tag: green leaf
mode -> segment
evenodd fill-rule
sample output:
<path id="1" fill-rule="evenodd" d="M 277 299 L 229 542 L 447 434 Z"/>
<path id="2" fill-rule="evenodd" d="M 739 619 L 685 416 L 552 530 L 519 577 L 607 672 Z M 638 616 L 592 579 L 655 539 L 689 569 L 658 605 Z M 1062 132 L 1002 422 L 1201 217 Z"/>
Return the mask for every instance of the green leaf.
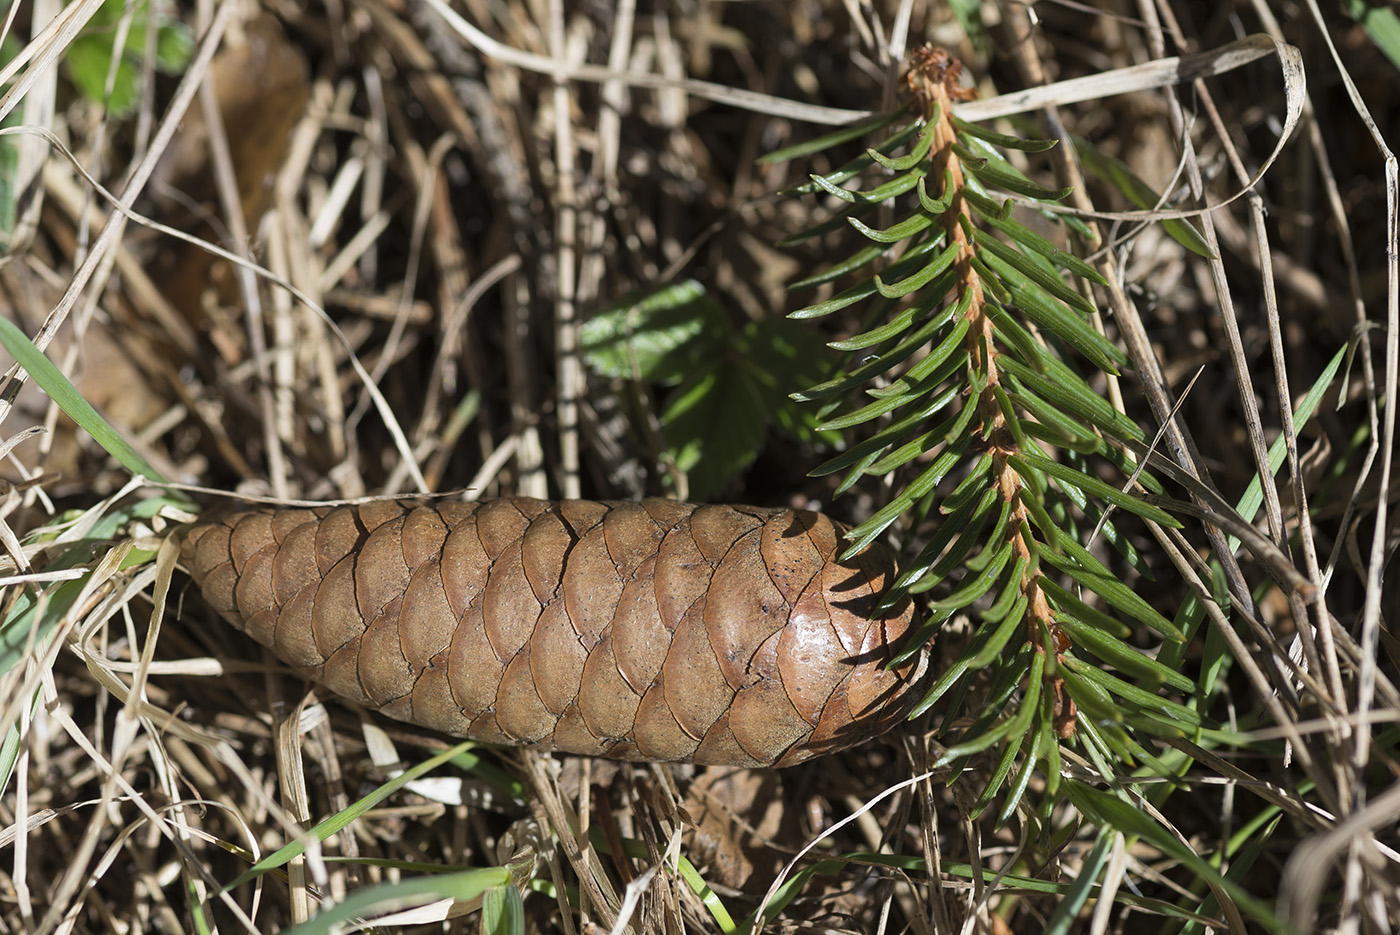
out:
<path id="1" fill-rule="evenodd" d="M 1023 760 L 1018 774 L 998 812 L 997 823 L 1002 826 L 1008 821 L 1023 797 L 1030 780 L 1048 748 L 1057 748 L 1058 740 L 1053 734 L 1053 715 L 1049 712 L 1052 701 L 1046 693 L 1040 699 L 1041 708 L 1039 716 L 1033 719 L 1030 748 Z M 989 795 L 986 802 L 992 802 Z"/>
<path id="2" fill-rule="evenodd" d="M 890 245 L 878 244 L 870 244 L 848 258 L 818 273 L 787 285 L 787 292 L 794 292 L 824 284 L 849 274 L 878 258 L 891 249 Z"/>
<path id="3" fill-rule="evenodd" d="M 960 609 L 966 607 L 983 596 L 997 584 L 1003 571 L 1013 552 L 1013 543 L 1007 542 L 996 551 L 996 557 L 989 568 L 985 571 L 972 576 L 957 589 L 946 597 L 931 604 L 929 609 L 935 613 Z"/>
<path id="4" fill-rule="evenodd" d="M 880 294 L 888 298 L 898 298 L 909 294 L 928 284 L 932 280 L 949 269 L 959 253 L 960 245 L 953 242 L 944 251 L 917 272 L 895 283 L 888 283 L 878 274 L 875 278 L 875 285 Z"/>
<path id="5" fill-rule="evenodd" d="M 1019 468 L 1024 464 L 1028 464 L 1055 478 L 1060 483 L 1074 486 L 1088 494 L 1110 502 L 1124 510 L 1134 513 L 1152 521 L 1173 528 L 1181 528 L 1182 524 L 1167 512 L 1143 501 L 1103 481 L 1061 464 L 1027 449 L 1008 459 Z"/>
<path id="6" fill-rule="evenodd" d="M 1055 618 L 1077 645 L 1128 675 L 1151 684 L 1165 684 L 1188 694 L 1194 690 L 1194 684 L 1191 679 L 1157 662 L 1131 646 L 1106 634 L 1101 630 L 1082 623 L 1067 614 L 1059 613 Z"/>
<path id="7" fill-rule="evenodd" d="M 749 321 L 741 331 L 738 356 L 763 393 L 763 408 L 773 425 L 797 442 L 814 441 L 818 433 L 816 413 L 809 407 L 797 405 L 791 389 L 825 378 L 833 363 L 833 356 L 817 331 L 782 317 L 769 317 Z"/>
<path id="8" fill-rule="evenodd" d="M 1086 139 L 1074 136 L 1072 140 L 1084 166 L 1091 174 L 1112 185 L 1140 210 L 1152 210 L 1157 208 L 1161 200 L 1156 191 L 1133 172 L 1129 166 L 1116 158 L 1103 153 Z M 1167 233 L 1190 251 L 1208 259 L 1215 259 L 1214 255 L 1204 238 L 1192 224 L 1182 219 L 1165 219 L 1160 222 Z"/>
<path id="9" fill-rule="evenodd" d="M 843 340 L 829 342 L 828 346 L 838 351 L 855 351 L 898 337 L 945 297 L 940 293 L 946 291 L 934 288 L 918 303 L 907 308 L 883 325 Z M 903 352 L 893 362 L 906 358 L 952 318 L 955 311 L 953 305 L 947 305 L 922 325 L 913 334 L 901 341 L 899 347 L 881 356 L 882 359 L 894 355 L 895 351 Z"/>
<path id="10" fill-rule="evenodd" d="M 164 74 L 177 74 L 185 68 L 193 50 L 192 32 L 183 23 L 166 15 L 163 5 L 146 1 L 135 5 L 123 48 L 119 52 L 115 47 L 119 22 L 125 12 L 125 0 L 106 0 L 93 15 L 82 32 L 64 51 L 63 65 L 70 79 L 82 95 L 95 103 L 104 104 L 114 117 L 124 117 L 134 110 L 140 96 L 141 64 L 145 55 L 146 32 L 153 14 L 156 25 L 155 68 Z M 119 58 L 109 97 L 108 78 L 114 56 Z"/>
<path id="11" fill-rule="evenodd" d="M 848 218 L 848 223 L 868 239 L 880 243 L 894 243 L 905 240 L 931 226 L 936 218 L 921 211 L 887 228 L 880 230 L 869 227 L 854 217 Z"/>
<path id="12" fill-rule="evenodd" d="M 1056 139 L 1028 139 L 1000 133 L 977 124 L 968 122 L 954 115 L 950 119 L 957 130 L 1003 149 L 1010 149 L 1033 153 L 1044 152 L 1058 145 L 1060 141 Z"/>
<path id="13" fill-rule="evenodd" d="M 1004 499 L 997 495 L 1001 502 L 997 520 L 992 529 L 983 539 L 984 544 L 977 554 L 964 563 L 967 571 L 980 572 L 995 558 L 995 547 L 1006 539 L 1005 532 L 1011 517 L 1013 501 Z M 1035 549 L 1035 543 L 1027 543 L 1033 554 Z M 995 484 L 986 489 L 995 490 Z M 1033 564 L 1039 564 L 1037 559 Z"/>
<path id="14" fill-rule="evenodd" d="M 636 379 L 662 383 L 678 381 L 694 371 L 703 361 L 719 352 L 727 342 L 729 326 L 722 310 L 698 281 L 687 280 L 607 306 L 583 324 L 580 330 L 580 349 L 584 360 L 593 371 L 605 377 Z"/>
<path id="15" fill-rule="evenodd" d="M 1344 5 L 1348 15 L 1360 23 L 1371 40 L 1391 62 L 1395 68 L 1400 69 L 1400 17 L 1393 7 L 1386 6 L 1384 3 L 1365 0 L 1345 0 Z"/>
<path id="16" fill-rule="evenodd" d="M 1026 677 L 1025 694 L 1015 714 L 994 728 L 948 748 L 932 766 L 937 769 L 963 757 L 985 750 L 1007 738 L 1021 738 L 1026 734 L 1039 701 L 1045 660 L 1045 654 L 1033 651 L 1029 673 Z"/>
<path id="17" fill-rule="evenodd" d="M 905 512 L 912 503 L 931 491 L 962 458 L 966 444 L 953 446 L 943 453 L 898 496 L 876 513 L 847 534 L 847 540 L 851 543 L 841 556 L 843 561 L 856 555 Z"/>
<path id="18" fill-rule="evenodd" d="M 985 508 L 988 504 L 999 503 L 998 516 L 998 525 L 1001 516 L 1008 508 L 1008 501 L 1002 499 L 998 490 L 993 487 L 984 491 L 980 500 L 975 501 L 976 506 L 972 523 L 956 530 L 956 538 L 949 549 L 935 561 L 930 571 L 933 576 L 940 578 L 949 574 L 960 565 L 964 565 L 966 556 L 975 547 L 984 545 L 987 541 L 983 534 L 988 520 L 991 516 L 991 511 Z M 975 502 L 969 499 L 969 503 Z"/>
<path id="19" fill-rule="evenodd" d="M 1078 275 L 1095 283 L 1106 286 L 1107 282 L 1098 271 L 1074 255 L 1058 248 L 1049 240 L 1021 224 L 1009 219 L 991 218 L 987 223 L 1004 234 L 1011 240 L 1023 248 L 1037 253 L 1055 265 L 1073 274 Z"/>
<path id="20" fill-rule="evenodd" d="M 1098 667 L 1082 661 L 1069 654 L 1064 654 L 1060 657 L 1065 667 L 1100 685 L 1113 695 L 1144 709 L 1143 713 L 1155 713 L 1167 728 L 1169 735 L 1181 736 L 1190 730 L 1202 725 L 1201 715 L 1196 711 L 1157 695 L 1116 677 Z"/>
<path id="21" fill-rule="evenodd" d="M 790 313 L 787 317 L 800 320 L 821 317 L 871 297 L 877 293 L 874 279 L 872 278 L 823 301 Z M 941 245 L 943 235 L 941 231 L 907 251 L 898 261 L 886 268 L 885 272 L 902 274 L 919 269 L 923 265 L 921 258 Z"/>
<path id="22" fill-rule="evenodd" d="M 964 360 L 957 352 L 962 348 L 964 339 L 970 327 L 970 321 L 962 315 L 972 293 L 968 292 L 952 310 L 957 320 L 952 329 L 941 339 L 939 344 L 900 378 L 884 388 L 868 390 L 869 394 L 877 399 L 902 393 L 917 386 L 934 387 L 963 364 Z"/>
<path id="23" fill-rule="evenodd" d="M 1039 586 L 1045 593 L 1053 607 L 1064 610 L 1081 622 L 1118 638 L 1126 638 L 1132 635 L 1132 628 L 1108 614 L 1090 606 L 1062 587 L 1050 577 L 1042 576 L 1039 580 Z"/>
<path id="24" fill-rule="evenodd" d="M 975 241 L 978 246 L 993 253 L 1012 269 L 1070 307 L 1088 316 L 1096 315 L 1097 309 L 1087 298 L 1065 284 L 1059 277 L 1032 262 L 1030 257 L 1023 254 L 1014 247 L 983 231 L 975 232 Z"/>
<path id="25" fill-rule="evenodd" d="M 482 905 L 480 931 L 482 935 L 524 935 L 525 927 L 525 919 L 522 895 L 520 889 L 515 885 L 495 886 L 485 892 Z"/>
<path id="26" fill-rule="evenodd" d="M 965 169 L 983 183 L 1029 198 L 1042 201 L 1059 201 L 1072 192 L 1074 188 L 1051 189 L 1035 184 L 998 154 L 986 147 L 974 151 L 971 146 L 954 143 L 951 149 L 962 158 Z"/>
<path id="27" fill-rule="evenodd" d="M 924 169 L 914 169 L 899 176 L 872 189 L 854 191 L 834 185 L 821 176 L 811 176 L 814 183 L 825 192 L 847 203 L 868 205 L 881 203 L 910 191 L 920 184 L 925 174 Z"/>
<path id="28" fill-rule="evenodd" d="M 868 154 L 885 169 L 895 172 L 901 172 L 914 168 L 924 161 L 931 147 L 933 134 L 928 127 L 937 123 L 940 110 L 939 106 L 935 101 L 931 117 L 924 122 L 914 145 L 904 156 L 890 157 L 874 149 L 868 150 Z"/>
<path id="29" fill-rule="evenodd" d="M 913 561 L 906 563 L 904 571 L 896 581 L 895 589 L 904 589 L 919 582 L 932 572 L 934 563 L 944 552 L 957 536 L 970 528 L 985 525 L 985 520 L 997 498 L 992 491 L 992 496 L 986 496 L 978 503 L 969 502 L 939 525 L 938 530 Z M 928 583 L 926 588 L 934 586 L 942 580 L 941 576 Z"/>
<path id="30" fill-rule="evenodd" d="M 1043 935 L 1066 935 L 1073 930 L 1084 907 L 1100 885 L 1100 877 L 1108 863 L 1115 845 L 1123 836 L 1112 829 L 1101 829 L 1093 847 L 1080 864 L 1073 884 L 1063 900 L 1058 903 L 1045 925 Z"/>
<path id="31" fill-rule="evenodd" d="M 1185 638 L 1179 628 L 1156 611 L 1135 592 L 1110 572 L 1071 537 L 1065 536 L 1059 544 L 1064 554 L 1057 554 L 1049 550 L 1042 551 L 1041 557 L 1043 561 L 1054 566 L 1100 597 L 1111 606 L 1175 641 Z"/>
<path id="32" fill-rule="evenodd" d="M 347 923 L 363 917 L 409 909 L 443 899 L 450 899 L 465 902 L 480 898 L 494 888 L 503 887 L 510 881 L 510 871 L 502 866 L 419 877 L 392 883 L 383 883 L 366 886 L 348 895 L 343 902 L 322 910 L 305 922 L 283 930 L 284 935 L 328 935 Z M 509 928 L 495 931 L 514 931 Z"/>
<path id="33" fill-rule="evenodd" d="M 668 401 L 661 417 L 663 437 L 668 446 L 668 454 L 678 468 L 687 474 L 692 498 L 703 500 L 721 491 L 753 462 L 766 436 L 767 422 L 763 393 L 749 368 L 739 363 L 725 361 L 699 374 L 678 388 Z"/>
<path id="34" fill-rule="evenodd" d="M 1013 358 L 1003 357 L 998 359 L 998 365 L 1024 383 L 1038 395 L 1072 414 L 1080 417 L 1100 431 L 1126 441 L 1142 441 L 1145 435 L 1131 420 L 1111 407 L 1106 401 L 1089 389 L 1080 377 L 1060 362 L 1047 355 L 1044 359 L 1047 371 L 1041 375 Z"/>
<path id="35" fill-rule="evenodd" d="M 942 190 L 943 194 L 936 199 L 928 194 L 927 183 L 927 178 L 921 179 L 917 187 L 920 205 L 929 216 L 942 217 L 951 205 L 955 191 L 951 169 L 946 169 L 944 175 Z"/>
<path id="36" fill-rule="evenodd" d="M 762 155 L 756 160 L 761 164 L 767 164 L 790 161 L 823 151 L 844 143 L 860 139 L 868 134 L 909 117 L 908 110 L 898 109 L 888 113 L 876 115 L 813 139 Z M 920 124 L 912 122 L 882 144 L 880 148 L 889 149 L 900 144 L 920 128 Z M 863 163 L 861 167 L 872 164 L 869 156 L 862 156 Z"/>
<path id="37" fill-rule="evenodd" d="M 851 217 L 856 217 L 874 210 L 874 206 L 865 204 L 856 204 L 847 207 L 829 219 L 780 240 L 777 246 L 786 248 L 797 245 L 833 232 L 846 230 L 849 226 L 848 222 Z"/>
<path id="38" fill-rule="evenodd" d="M 862 460 L 877 457 L 882 450 L 890 446 L 912 428 L 923 423 L 930 417 L 943 409 L 960 394 L 960 388 L 953 386 L 936 395 L 929 398 L 926 405 L 883 428 L 879 433 L 832 458 L 810 472 L 808 476 L 822 476 L 840 471 Z M 922 437 L 931 437 L 931 433 L 923 433 Z"/>

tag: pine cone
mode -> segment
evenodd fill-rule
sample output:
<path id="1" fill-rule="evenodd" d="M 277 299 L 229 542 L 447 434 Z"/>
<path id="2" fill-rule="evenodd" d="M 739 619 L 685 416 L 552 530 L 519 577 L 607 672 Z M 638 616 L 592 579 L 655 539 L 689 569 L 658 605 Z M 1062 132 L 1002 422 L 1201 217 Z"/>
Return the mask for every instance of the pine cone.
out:
<path id="1" fill-rule="evenodd" d="M 818 512 L 693 504 L 657 499 L 636 502 L 548 501 L 517 498 L 471 503 L 380 501 L 345 507 L 248 511 L 194 526 L 184 541 L 184 561 L 212 607 L 301 673 L 348 699 L 410 723 L 462 737 L 612 758 L 748 766 L 785 766 L 859 743 L 894 726 L 914 700 L 908 690 L 925 668 L 922 653 L 889 671 L 892 648 L 911 625 L 912 605 L 907 599 L 880 619 L 868 617 L 896 572 L 889 550 L 873 545 L 846 563 L 835 560 L 844 528 Z"/>

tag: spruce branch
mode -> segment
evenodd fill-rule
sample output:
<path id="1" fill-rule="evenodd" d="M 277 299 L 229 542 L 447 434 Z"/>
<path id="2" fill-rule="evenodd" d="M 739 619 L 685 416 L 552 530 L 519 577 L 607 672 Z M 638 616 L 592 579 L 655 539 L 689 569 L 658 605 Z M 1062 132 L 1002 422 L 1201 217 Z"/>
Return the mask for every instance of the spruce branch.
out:
<path id="1" fill-rule="evenodd" d="M 1181 525 L 1148 497 L 1163 494 L 1162 485 L 1134 462 L 1145 433 L 1092 388 L 1093 377 L 1118 375 L 1128 358 L 1096 327 L 1097 305 L 1074 282 L 1104 283 L 1087 263 L 1026 226 L 1027 212 L 1070 193 L 1037 185 L 1006 154 L 1044 152 L 1059 141 L 1021 138 L 972 124 L 955 116 L 954 105 L 974 95 L 959 83 L 961 66 L 947 51 L 929 46 L 915 52 L 905 79 L 912 103 L 903 120 L 878 120 L 892 135 L 837 170 L 792 190 L 838 198 L 838 216 L 788 239 L 793 244 L 848 226 L 870 243 L 851 256 L 794 284 L 794 290 L 844 285 L 836 294 L 791 313 L 800 319 L 861 315 L 861 326 L 829 346 L 855 355 L 844 371 L 794 397 L 821 405 L 821 429 L 841 432 L 848 446 L 812 473 L 842 473 L 838 496 L 864 476 L 891 476 L 894 497 L 849 536 L 853 552 L 897 525 L 918 535 L 935 512 L 943 517 L 897 583 L 899 593 L 927 594 L 928 618 L 913 639 L 934 640 L 958 614 L 978 622 L 959 657 L 930 686 L 915 713 L 949 698 L 943 733 L 950 743 L 939 763 L 964 765 L 973 754 L 996 747 L 1001 753 L 983 795 L 983 808 L 1010 779 L 1003 815 L 1018 802 L 1031 770 L 1044 765 L 1051 790 L 1058 782 L 1059 743 L 1073 740 L 1097 763 L 1151 761 L 1149 737 L 1181 734 L 1201 724 L 1197 712 L 1160 694 L 1160 688 L 1189 695 L 1194 683 L 1125 640 L 1141 625 L 1175 642 L 1183 635 L 1090 550 L 1091 531 L 1097 529 L 1128 563 L 1145 571 L 1131 541 L 1108 517 L 1109 507 L 1152 524 Z M 804 155 L 854 139 L 849 129 L 800 147 Z M 962 712 L 976 680 L 984 703 L 970 719 Z M 898 219 L 880 228 L 870 222 L 882 207 Z M 769 155 L 768 160 L 794 158 L 796 150 Z M 1103 474 L 1117 471 L 1124 480 L 1110 484 Z M 1075 223 L 1045 211 L 1049 223 Z"/>

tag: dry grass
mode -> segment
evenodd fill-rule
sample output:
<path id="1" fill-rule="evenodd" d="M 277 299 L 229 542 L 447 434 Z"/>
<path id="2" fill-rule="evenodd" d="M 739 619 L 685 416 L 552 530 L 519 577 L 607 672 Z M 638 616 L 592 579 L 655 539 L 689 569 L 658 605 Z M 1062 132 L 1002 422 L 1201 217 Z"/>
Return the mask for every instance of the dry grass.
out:
<path id="1" fill-rule="evenodd" d="M 425 2 L 366 0 L 316 4 L 227 0 L 175 10 L 198 38 L 188 70 L 161 77 L 133 39 L 140 96 L 121 120 L 80 95 L 54 66 L 18 69 L 26 94 L 12 119 L 53 133 L 0 137 L 17 148 L 18 227 L 0 269 L 0 306 L 161 473 L 211 490 L 314 500 L 421 491 L 621 498 L 686 490 L 661 457 L 656 392 L 588 375 L 574 351 L 579 321 L 630 291 L 697 277 L 737 321 L 784 314 L 784 284 L 840 244 L 773 249 L 822 207 L 773 194 L 823 165 L 756 165 L 760 154 L 820 132 L 796 102 L 865 112 L 895 104 L 902 51 L 928 39 L 956 50 L 986 97 L 1171 55 L 1177 27 L 1193 51 L 1271 29 L 1303 50 L 1311 107 L 1258 193 L 1211 214 L 1219 260 L 1195 257 L 1156 227 L 1105 218 L 1103 260 L 1123 289 L 1103 297 L 1115 335 L 1150 354 L 1219 490 L 1233 503 L 1256 472 L 1252 445 L 1284 434 L 1291 452 L 1278 484 L 1266 484 L 1264 535 L 1289 538 L 1296 580 L 1273 586 L 1269 567 L 1245 554 L 1238 572 L 1257 602 L 1205 636 L 1187 664 L 1226 658 L 1215 719 L 1250 738 L 1197 737 L 1157 751 L 1184 775 L 1181 790 L 1148 811 L 1179 843 L 1129 833 L 1100 839 L 1067 802 L 1029 799 L 1004 826 L 969 816 L 979 777 L 924 776 L 940 747 L 928 721 L 858 751 L 780 772 L 636 766 L 481 749 L 394 794 L 275 873 L 220 895 L 251 863 L 441 749 L 443 741 L 321 701 L 187 594 L 166 534 L 185 514 L 176 497 L 126 488 L 127 474 L 27 381 L 4 391 L 7 484 L 0 512 L 5 616 L 53 604 L 51 633 L 6 632 L 13 659 L 0 700 L 16 767 L 0 799 L 0 932 L 277 931 L 366 886 L 436 866 L 491 868 L 526 853 L 528 931 L 723 931 L 724 923 L 662 856 L 683 854 L 737 924 L 778 880 L 840 853 L 887 856 L 824 865 L 767 930 L 855 932 L 1262 930 L 1236 891 L 1207 885 L 1182 854 L 1202 855 L 1296 931 L 1386 931 L 1400 924 L 1397 796 L 1396 590 L 1380 584 L 1397 542 L 1392 456 L 1397 357 L 1394 173 L 1360 119 L 1308 8 L 1278 4 L 984 4 L 988 39 L 973 42 L 945 4 L 795 2 L 616 4 L 467 0 L 457 9 L 510 53 L 466 45 Z M 1160 189 L 1198 176 L 1212 205 L 1238 193 L 1275 147 L 1286 110 L 1277 64 L 1266 61 L 1174 93 L 1154 89 L 1062 107 L 1057 118 Z M 722 494 L 736 502 L 821 504 L 854 521 L 881 504 L 878 487 L 830 503 L 832 484 L 805 476 L 821 452 L 774 437 Z M 1329 5 L 1324 23 L 1383 136 L 1396 139 L 1396 67 Z M 1349 339 L 1356 355 L 1314 421 L 1294 427 L 1284 416 Z M 1164 577 L 1139 589 L 1170 617 L 1189 590 L 1163 558 Z M 15 3 L 11 33 L 32 39 L 57 2 Z M 1135 378 L 1119 387 L 1127 412 L 1150 425 L 1153 401 Z M 1092 179 L 1082 191 L 1105 212 L 1133 207 Z M 96 572 L 64 593 L 62 553 Z M 477 918 L 461 915 L 408 931 L 469 931 Z M 74 36 L 52 34 L 26 48 L 59 57 Z M 1199 523 L 1178 543 L 1184 556 L 1209 554 Z M 1091 868 L 1104 887 L 1084 902 L 1074 883 Z M 1092 780 L 1092 766 L 1067 749 L 1065 770 Z M 774 114 L 727 88 L 777 99 Z M 79 0 L 64 13 L 82 19 L 98 4 Z"/>

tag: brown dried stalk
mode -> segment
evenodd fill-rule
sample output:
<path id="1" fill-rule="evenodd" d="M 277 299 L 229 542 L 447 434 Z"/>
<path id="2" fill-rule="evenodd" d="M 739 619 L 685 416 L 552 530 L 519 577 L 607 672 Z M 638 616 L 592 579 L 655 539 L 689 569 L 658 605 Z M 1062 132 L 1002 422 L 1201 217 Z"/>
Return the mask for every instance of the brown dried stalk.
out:
<path id="1" fill-rule="evenodd" d="M 844 528 L 820 513 L 736 506 L 699 506 L 660 499 L 637 502 L 547 501 L 518 498 L 474 503 L 373 502 L 347 507 L 248 511 L 192 527 L 184 542 L 184 561 L 211 606 L 299 671 L 346 698 L 411 723 L 458 736 L 622 759 L 781 767 L 853 745 L 887 730 L 907 711 L 925 662 L 922 652 L 893 670 L 885 668 L 914 614 L 907 598 L 883 617 L 870 616 L 896 572 L 891 554 L 874 545 L 847 562 L 836 561 Z"/>

